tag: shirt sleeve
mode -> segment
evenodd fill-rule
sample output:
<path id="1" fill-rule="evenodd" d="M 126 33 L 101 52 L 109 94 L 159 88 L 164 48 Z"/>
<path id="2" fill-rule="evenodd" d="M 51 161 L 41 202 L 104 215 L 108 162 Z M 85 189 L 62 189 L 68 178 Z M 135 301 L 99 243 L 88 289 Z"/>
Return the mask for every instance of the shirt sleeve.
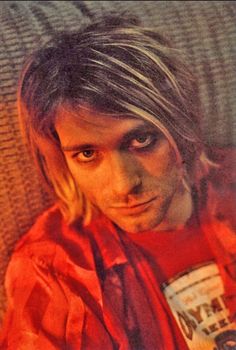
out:
<path id="1" fill-rule="evenodd" d="M 2 333 L 0 340 L 0 350 L 21 350 L 44 349 L 50 350 L 59 349 L 64 349 L 66 344 L 65 333 L 68 314 L 68 306 L 67 299 L 59 282 L 55 274 L 46 267 L 43 263 L 39 264 L 29 257 L 15 255 L 12 259 L 9 265 L 6 277 L 6 288 L 8 303 L 7 310 Z"/>

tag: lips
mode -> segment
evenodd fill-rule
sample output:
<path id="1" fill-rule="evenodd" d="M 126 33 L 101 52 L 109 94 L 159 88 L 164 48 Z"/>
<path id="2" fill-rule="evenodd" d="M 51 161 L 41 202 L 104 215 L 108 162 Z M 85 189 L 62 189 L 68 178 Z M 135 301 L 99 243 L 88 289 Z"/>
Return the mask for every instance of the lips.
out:
<path id="1" fill-rule="evenodd" d="M 140 214 L 145 211 L 150 207 L 152 203 L 156 198 L 156 197 L 147 201 L 131 205 L 127 206 L 112 207 L 114 209 L 120 213 L 122 215 L 135 215 Z"/>

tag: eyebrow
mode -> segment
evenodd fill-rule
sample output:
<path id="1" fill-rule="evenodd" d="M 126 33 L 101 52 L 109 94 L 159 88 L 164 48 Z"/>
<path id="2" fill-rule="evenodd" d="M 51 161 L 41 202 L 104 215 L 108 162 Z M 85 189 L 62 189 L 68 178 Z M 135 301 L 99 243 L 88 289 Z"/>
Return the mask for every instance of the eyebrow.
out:
<path id="1" fill-rule="evenodd" d="M 62 146 L 61 144 L 61 148 L 63 152 L 69 152 L 76 151 L 80 150 L 81 151 L 95 147 L 95 145 L 91 144 L 74 144 L 76 145 L 66 146 Z"/>
<path id="2" fill-rule="evenodd" d="M 126 143 L 133 138 L 138 134 L 142 132 L 155 131 L 156 133 L 160 132 L 159 130 L 152 125 L 147 123 L 148 122 L 144 122 L 143 124 L 136 126 L 138 127 L 133 128 L 120 137 L 120 144 L 124 144 Z M 76 144 L 68 146 L 65 146 L 61 145 L 61 148 L 63 152 L 83 151 L 89 149 L 97 148 L 95 147 L 97 146 L 91 143 L 87 143 L 85 144 Z"/>

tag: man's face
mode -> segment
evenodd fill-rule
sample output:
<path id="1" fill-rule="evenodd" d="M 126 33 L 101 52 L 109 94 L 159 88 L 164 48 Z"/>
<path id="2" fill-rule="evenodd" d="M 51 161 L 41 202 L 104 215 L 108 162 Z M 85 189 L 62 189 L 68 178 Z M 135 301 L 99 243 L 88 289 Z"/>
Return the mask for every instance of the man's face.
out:
<path id="1" fill-rule="evenodd" d="M 180 170 L 176 160 L 176 156 L 168 141 L 156 127 L 149 123 L 138 118 L 126 117 L 110 117 L 90 109 L 84 109 L 78 114 L 66 112 L 58 115 L 56 127 L 68 166 L 74 178 L 80 189 L 92 203 L 102 211 L 107 217 L 124 230 L 135 233 L 155 229 L 167 219 L 169 210 L 174 198 L 180 187 Z"/>

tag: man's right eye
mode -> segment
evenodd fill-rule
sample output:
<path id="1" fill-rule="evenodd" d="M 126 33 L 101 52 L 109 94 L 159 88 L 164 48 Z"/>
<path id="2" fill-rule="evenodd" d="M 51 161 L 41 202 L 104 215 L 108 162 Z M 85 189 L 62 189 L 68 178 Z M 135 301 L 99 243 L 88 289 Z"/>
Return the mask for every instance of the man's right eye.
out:
<path id="1" fill-rule="evenodd" d="M 84 150 L 76 153 L 71 157 L 73 158 L 79 161 L 79 162 L 83 162 L 84 163 L 93 161 L 96 157 L 97 155 L 95 151 L 93 150 L 88 150 L 90 149 L 86 150 Z"/>

